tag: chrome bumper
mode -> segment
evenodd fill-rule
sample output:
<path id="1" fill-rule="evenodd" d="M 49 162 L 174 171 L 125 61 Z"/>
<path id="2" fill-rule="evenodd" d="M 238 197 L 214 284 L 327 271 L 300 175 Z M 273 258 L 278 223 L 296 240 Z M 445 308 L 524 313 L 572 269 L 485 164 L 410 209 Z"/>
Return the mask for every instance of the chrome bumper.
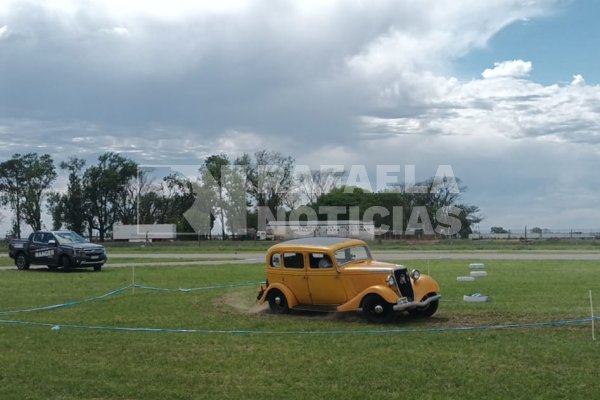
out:
<path id="1" fill-rule="evenodd" d="M 426 298 L 428 299 L 421 302 L 410 302 L 404 298 L 400 299 L 397 304 L 393 306 L 394 311 L 402 311 L 412 309 L 425 307 L 432 302 L 437 300 L 441 298 L 441 295 L 437 295 Z"/>

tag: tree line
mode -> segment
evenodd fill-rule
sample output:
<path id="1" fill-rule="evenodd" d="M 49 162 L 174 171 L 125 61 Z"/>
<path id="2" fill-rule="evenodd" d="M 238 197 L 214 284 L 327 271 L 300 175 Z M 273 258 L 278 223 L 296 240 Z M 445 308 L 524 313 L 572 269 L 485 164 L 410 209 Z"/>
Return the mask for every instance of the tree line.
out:
<path id="1" fill-rule="evenodd" d="M 178 233 L 192 233 L 196 230 L 185 216 L 199 198 L 210 208 L 210 230 L 218 222 L 221 237 L 238 234 L 233 223 L 237 218 L 245 218 L 244 225 L 254 230 L 259 227 L 259 208 L 268 209 L 272 215 L 279 215 L 282 209 L 287 215 L 303 207 L 338 206 L 358 206 L 362 213 L 370 207 L 377 206 L 387 208 L 402 207 L 404 211 L 402 218 L 406 221 L 413 206 L 423 206 L 432 217 L 443 207 L 454 206 L 460 209 L 461 237 L 471 232 L 471 226 L 481 220 L 478 207 L 461 203 L 459 193 L 433 187 L 433 178 L 420 183 L 433 189 L 422 193 L 412 193 L 403 187 L 376 192 L 341 185 L 345 173 L 334 170 L 308 170 L 297 172 L 294 158 L 277 152 L 262 150 L 252 154 L 245 154 L 233 159 L 222 153 L 207 157 L 198 171 L 197 179 L 193 180 L 175 172 L 158 179 L 150 168 L 140 168 L 136 162 L 117 153 L 109 152 L 100 155 L 95 164 L 88 165 L 84 159 L 73 157 L 56 165 L 51 155 L 32 153 L 15 155 L 0 164 L 0 203 L 12 213 L 10 236 L 21 238 L 22 226 L 27 225 L 33 230 L 43 229 L 42 217 L 44 205 L 52 218 L 52 229 L 69 229 L 90 237 L 96 236 L 102 241 L 110 237 L 114 224 L 176 224 Z M 60 192 L 53 189 L 59 170 L 67 176 L 66 189 Z M 374 218 L 375 226 L 385 224 L 392 225 L 391 216 L 379 215 Z M 339 220 L 350 219 L 350 214 L 339 214 Z"/>

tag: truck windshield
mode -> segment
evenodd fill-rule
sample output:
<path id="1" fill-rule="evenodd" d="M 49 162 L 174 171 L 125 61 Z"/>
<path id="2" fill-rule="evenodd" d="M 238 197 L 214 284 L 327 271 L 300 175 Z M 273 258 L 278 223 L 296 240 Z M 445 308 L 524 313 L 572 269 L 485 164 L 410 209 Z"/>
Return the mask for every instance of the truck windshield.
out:
<path id="1" fill-rule="evenodd" d="M 358 261 L 370 260 L 371 258 L 370 252 L 366 246 L 361 246 L 359 245 L 341 249 L 335 252 L 335 257 L 338 265 L 342 265 Z"/>
<path id="2" fill-rule="evenodd" d="M 60 244 L 79 243 L 85 243 L 88 241 L 87 240 L 78 234 L 74 232 L 55 232 L 54 234 L 56 238 Z"/>

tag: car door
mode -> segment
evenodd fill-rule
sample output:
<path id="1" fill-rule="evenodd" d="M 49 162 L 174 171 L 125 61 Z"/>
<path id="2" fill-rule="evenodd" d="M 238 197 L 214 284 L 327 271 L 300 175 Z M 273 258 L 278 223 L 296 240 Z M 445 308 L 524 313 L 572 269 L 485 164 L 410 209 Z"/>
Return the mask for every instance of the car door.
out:
<path id="1" fill-rule="evenodd" d="M 337 305 L 345 303 L 347 298 L 345 289 L 339 273 L 334 266 L 330 256 L 324 253 L 318 252 L 308 253 L 309 267 L 307 271 L 308 284 L 313 304 L 318 305 Z"/>
<path id="2" fill-rule="evenodd" d="M 308 286 L 304 253 L 300 252 L 283 252 L 283 268 L 281 272 L 282 283 L 284 283 L 293 293 L 300 304 L 312 304 L 312 300 L 310 294 Z"/>

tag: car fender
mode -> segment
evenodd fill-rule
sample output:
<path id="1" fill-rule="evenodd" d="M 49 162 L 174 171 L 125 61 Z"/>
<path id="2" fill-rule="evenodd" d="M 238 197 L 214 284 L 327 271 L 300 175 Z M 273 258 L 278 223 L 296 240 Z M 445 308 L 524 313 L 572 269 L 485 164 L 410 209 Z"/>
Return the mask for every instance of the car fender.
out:
<path id="1" fill-rule="evenodd" d="M 268 286 L 263 294 L 259 300 L 259 304 L 263 304 L 267 299 L 269 294 L 273 289 L 277 289 L 281 291 L 285 295 L 289 308 L 292 308 L 298 305 L 298 301 L 292 292 L 288 287 L 281 283 L 277 282 L 278 283 L 272 283 Z"/>
<path id="2" fill-rule="evenodd" d="M 364 297 L 369 294 L 375 294 L 380 296 L 386 301 L 391 304 L 396 304 L 399 299 L 399 295 L 393 290 L 390 287 L 382 285 L 376 285 L 367 288 L 361 292 L 353 298 L 347 302 L 337 307 L 337 310 L 341 312 L 357 310 L 361 307 L 361 303 Z"/>
<path id="3" fill-rule="evenodd" d="M 419 301 L 423 300 L 423 298 L 432 293 L 436 293 L 436 294 L 440 292 L 440 288 L 437 282 L 431 277 L 427 275 L 423 275 L 416 281 L 412 281 L 412 284 L 414 293 L 415 301 Z"/>

